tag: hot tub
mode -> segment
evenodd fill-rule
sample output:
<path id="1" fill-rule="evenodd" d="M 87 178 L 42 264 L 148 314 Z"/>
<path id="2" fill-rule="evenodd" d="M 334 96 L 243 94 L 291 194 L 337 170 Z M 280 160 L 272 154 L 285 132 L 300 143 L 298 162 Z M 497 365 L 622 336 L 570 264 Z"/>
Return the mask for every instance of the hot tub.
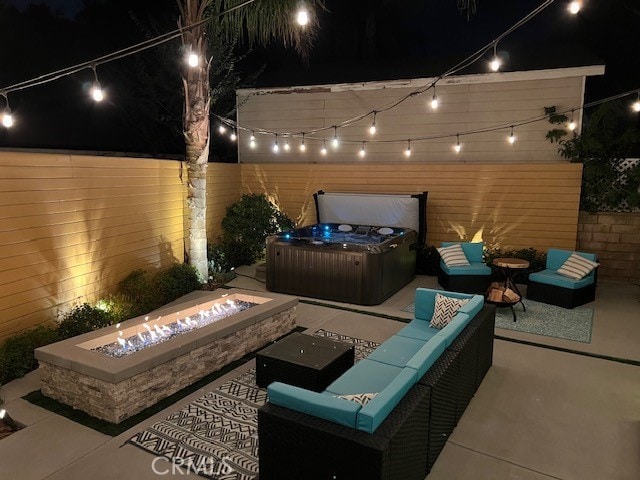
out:
<path id="1" fill-rule="evenodd" d="M 377 305 L 399 290 L 413 279 L 415 273 L 417 232 L 408 228 L 330 223 L 321 223 L 281 233 L 267 238 L 266 253 L 266 287 L 270 291 L 364 305 Z"/>

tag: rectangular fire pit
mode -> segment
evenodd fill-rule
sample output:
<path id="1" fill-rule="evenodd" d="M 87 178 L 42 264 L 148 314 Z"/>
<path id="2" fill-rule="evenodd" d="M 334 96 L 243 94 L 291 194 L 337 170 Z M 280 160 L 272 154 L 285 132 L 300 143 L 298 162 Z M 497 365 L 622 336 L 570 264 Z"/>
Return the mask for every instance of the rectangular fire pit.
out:
<path id="1" fill-rule="evenodd" d="M 254 292 L 233 289 L 224 294 L 216 292 L 139 317 L 108 327 L 36 349 L 35 355 L 40 364 L 43 394 L 112 423 L 118 423 L 213 372 L 289 332 L 295 327 L 297 299 L 271 293 L 258 295 Z M 248 309 L 232 314 L 230 307 L 237 305 L 249 305 Z M 220 311 L 220 318 L 214 316 Z"/>

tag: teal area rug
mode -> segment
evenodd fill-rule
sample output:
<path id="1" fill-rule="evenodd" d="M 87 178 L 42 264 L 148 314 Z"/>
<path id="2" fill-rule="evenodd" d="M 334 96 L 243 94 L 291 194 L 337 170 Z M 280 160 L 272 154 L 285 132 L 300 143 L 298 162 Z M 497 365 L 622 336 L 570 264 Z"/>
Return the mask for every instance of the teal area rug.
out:
<path id="1" fill-rule="evenodd" d="M 498 308 L 496 315 L 496 327 L 511 330 L 564 339 L 590 344 L 592 327 L 593 309 L 586 307 L 580 307 L 573 309 L 567 309 L 530 300 L 524 299 L 527 311 L 523 311 L 521 304 L 515 304 L 517 321 L 513 323 L 513 316 L 510 308 Z M 416 311 L 413 303 L 403 308 L 402 311 L 411 312 Z"/>

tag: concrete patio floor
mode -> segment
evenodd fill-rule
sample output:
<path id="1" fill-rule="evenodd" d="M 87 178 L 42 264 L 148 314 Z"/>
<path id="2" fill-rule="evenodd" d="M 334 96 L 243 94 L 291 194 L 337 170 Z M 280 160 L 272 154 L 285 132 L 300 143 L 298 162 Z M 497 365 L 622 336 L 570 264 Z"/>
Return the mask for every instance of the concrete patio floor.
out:
<path id="1" fill-rule="evenodd" d="M 499 329 L 495 334 L 512 339 L 533 342 L 539 345 L 531 346 L 504 340 L 495 340 L 494 364 L 448 441 L 428 479 L 640 479 L 640 357 L 640 287 L 631 284 L 600 280 L 595 303 L 592 342 L 588 344 Z M 184 471 L 160 475 L 151 468 L 154 456 L 124 442 L 137 432 L 253 366 L 253 362 L 248 362 L 117 437 L 106 436 L 22 400 L 21 396 L 40 387 L 38 370 L 1 387 L 0 392 L 12 417 L 27 427 L 0 441 L 0 479 L 15 480 L 43 479 L 56 480 L 93 479 L 154 479 L 185 475 Z M 298 324 L 314 331 L 320 328 L 381 342 L 404 326 L 399 322 L 360 313 L 304 303 L 298 305 Z M 412 302 L 415 288 L 420 286 L 437 288 L 435 277 L 421 276 L 380 306 L 368 307 L 321 302 L 401 317 L 412 317 L 401 309 Z M 230 286 L 264 291 L 264 284 L 255 280 L 253 267 L 244 267 Z M 637 362 L 633 364 L 588 355 L 603 355 Z M 558 347 L 576 351 L 569 353 L 547 347 Z M 166 464 L 155 464 L 161 471 L 168 470 Z M 203 295 L 207 292 L 194 292 L 189 295 Z"/>

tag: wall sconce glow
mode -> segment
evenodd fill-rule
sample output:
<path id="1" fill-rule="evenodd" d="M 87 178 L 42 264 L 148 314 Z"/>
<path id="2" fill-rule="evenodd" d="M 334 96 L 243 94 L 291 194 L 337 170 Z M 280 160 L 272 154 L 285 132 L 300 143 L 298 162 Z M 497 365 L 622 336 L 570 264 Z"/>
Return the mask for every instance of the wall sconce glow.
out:
<path id="1" fill-rule="evenodd" d="M 365 144 L 363 141 L 362 146 L 359 152 L 359 155 L 362 159 L 363 158 L 366 156 Z"/>
<path id="2" fill-rule="evenodd" d="M 580 11 L 582 6 L 582 2 L 580 1 L 571 1 L 568 8 L 570 13 L 575 15 L 576 14 Z"/>
<path id="3" fill-rule="evenodd" d="M 192 52 L 188 54 L 187 59 L 187 63 L 190 67 L 194 68 L 198 66 L 200 62 L 199 56 L 196 53 Z"/>
<path id="4" fill-rule="evenodd" d="M 249 145 L 251 149 L 255 149 L 256 147 L 256 138 L 253 132 L 252 133 L 250 138 L 250 142 Z"/>
<path id="5" fill-rule="evenodd" d="M 404 155 L 407 159 L 408 158 L 411 156 L 411 142 L 409 138 L 407 147 L 404 151 Z"/>
<path id="6" fill-rule="evenodd" d="M 308 24 L 309 20 L 309 15 L 307 11 L 303 8 L 302 8 L 297 12 L 296 19 L 297 23 L 301 26 L 305 26 Z"/>
<path id="7" fill-rule="evenodd" d="M 3 126 L 7 128 L 11 128 L 13 126 L 14 122 L 10 107 L 6 107 L 4 110 L 2 118 L 2 122 Z"/>
<path id="8" fill-rule="evenodd" d="M 457 137 L 457 141 L 456 145 L 454 145 L 453 149 L 456 154 L 460 153 L 461 149 L 461 146 L 459 138 L 459 134 L 457 134 L 456 137 Z"/>

